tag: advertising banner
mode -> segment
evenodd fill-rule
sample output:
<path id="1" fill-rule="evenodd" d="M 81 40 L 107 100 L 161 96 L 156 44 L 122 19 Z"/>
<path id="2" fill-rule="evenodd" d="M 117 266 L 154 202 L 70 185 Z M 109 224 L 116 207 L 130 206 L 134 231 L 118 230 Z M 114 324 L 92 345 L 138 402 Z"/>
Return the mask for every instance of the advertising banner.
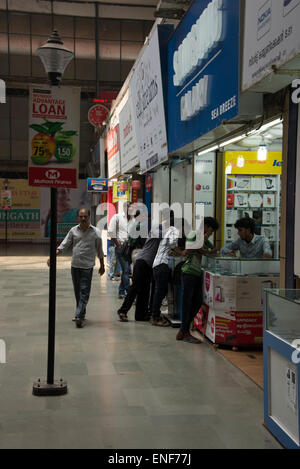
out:
<path id="1" fill-rule="evenodd" d="M 225 170 L 226 174 L 235 174 L 258 175 L 280 175 L 282 172 L 282 152 L 268 152 L 266 161 L 259 161 L 257 158 L 257 151 L 226 151 L 225 154 Z"/>
<path id="2" fill-rule="evenodd" d="M 90 192 L 108 192 L 108 179 L 98 178 L 88 178 L 87 181 L 87 190 Z"/>
<path id="3" fill-rule="evenodd" d="M 296 183 L 295 206 L 295 233 L 294 244 L 295 248 L 294 253 L 294 273 L 300 278 L 300 249 L 297 249 L 296 246 L 300 246 L 300 181 L 300 123 L 300 106 L 298 106 L 298 129 L 297 136 L 298 134 L 297 142 L 298 140 L 297 149 L 297 154 L 296 177 Z"/>
<path id="4" fill-rule="evenodd" d="M 300 0 L 246 0 L 245 23 L 244 49 L 243 54 L 243 66 L 242 89 L 246 90 L 266 76 L 273 72 L 272 66 L 280 67 L 300 53 Z"/>
<path id="5" fill-rule="evenodd" d="M 139 165 L 139 157 L 138 146 L 136 137 L 135 124 L 131 98 L 130 96 L 127 102 L 120 113 L 119 118 L 120 141 L 121 153 L 121 170 L 122 174 L 123 174 L 133 169 L 137 165 Z"/>
<path id="6" fill-rule="evenodd" d="M 64 238 L 65 236 L 72 227 L 79 223 L 78 216 L 78 210 L 81 208 L 91 209 L 91 200 L 92 194 L 87 191 L 87 187 L 86 180 L 78 180 L 78 189 L 59 188 L 57 191 L 57 238 Z M 50 216 L 51 212 L 50 207 L 50 191 L 47 189 L 41 189 L 41 221 L 40 238 L 49 238 L 51 225 L 50 220 Z"/>
<path id="7" fill-rule="evenodd" d="M 168 159 L 168 151 L 166 125 L 164 103 L 161 67 L 159 37 L 158 30 L 156 29 L 150 39 L 141 58 L 136 65 L 133 75 L 130 82 L 130 90 L 132 98 L 137 139 L 139 151 L 140 165 L 142 171 L 146 172 Z"/>
<path id="8" fill-rule="evenodd" d="M 29 111 L 29 156 L 28 177 L 30 186 L 51 187 L 56 188 L 60 187 L 77 188 L 79 160 L 80 102 L 80 88 L 70 87 L 54 87 L 50 88 L 38 85 L 30 88 Z"/>
<path id="9" fill-rule="evenodd" d="M 204 205 L 204 216 L 209 216 L 214 217 L 215 195 L 215 173 L 216 157 L 215 153 L 211 152 L 204 155 L 195 156 L 194 161 L 194 201 L 195 207 L 198 205 Z"/>
<path id="10" fill-rule="evenodd" d="M 6 190 L 2 190 L 1 193 L 1 209 L 4 210 L 10 210 L 12 207 L 12 195 L 11 191 Z"/>
<path id="11" fill-rule="evenodd" d="M 124 185 L 124 182 L 114 182 L 113 185 L 113 203 L 115 203 L 121 201 L 129 201 L 130 193 L 129 183 L 128 185 L 127 183 L 127 188 L 126 190 L 122 189 L 122 191 L 120 185 Z"/>
<path id="12" fill-rule="evenodd" d="M 108 175 L 109 179 L 119 175 L 121 170 L 120 157 L 119 131 L 119 124 L 113 128 L 111 128 L 107 136 L 106 142 L 108 162 Z"/>
<path id="13" fill-rule="evenodd" d="M 168 47 L 168 130 L 169 152 L 171 153 L 181 148 L 221 125 L 223 120 L 230 120 L 238 115 L 239 105 L 239 0 L 195 0 L 182 20 L 169 42 Z"/>
<path id="14" fill-rule="evenodd" d="M 11 210 L 0 209 L 0 238 L 4 239 L 5 235 L 5 220 L 7 215 L 8 227 L 8 238 L 12 240 L 18 240 L 35 239 L 40 238 L 40 210 L 41 202 L 40 189 L 29 187 L 27 180 L 17 179 L 11 179 L 8 184 L 8 191 L 11 195 Z M 0 179 L 0 187 L 4 187 L 4 179 Z"/>

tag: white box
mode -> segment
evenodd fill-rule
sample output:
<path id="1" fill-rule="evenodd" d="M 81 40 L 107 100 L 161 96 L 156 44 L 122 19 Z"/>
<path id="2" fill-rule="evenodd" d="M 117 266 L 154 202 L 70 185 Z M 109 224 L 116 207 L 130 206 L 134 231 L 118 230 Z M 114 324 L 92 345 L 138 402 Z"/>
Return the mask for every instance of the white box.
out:
<path id="1" fill-rule="evenodd" d="M 267 176 L 262 178 L 262 190 L 265 191 L 275 191 L 276 189 L 276 178 L 274 177 L 267 177 Z"/>
<path id="2" fill-rule="evenodd" d="M 249 193 L 248 202 L 250 208 L 259 208 L 262 206 L 263 200 L 262 196 L 259 194 L 250 194 Z"/>
<path id="3" fill-rule="evenodd" d="M 238 212 L 237 210 L 231 209 L 226 211 L 226 223 L 229 224 L 235 224 L 239 217 Z"/>
<path id="4" fill-rule="evenodd" d="M 248 194 L 241 194 L 237 193 L 239 194 L 235 194 L 234 202 L 234 206 L 240 208 L 244 208 L 248 207 Z"/>
<path id="5" fill-rule="evenodd" d="M 237 176 L 236 179 L 235 183 L 235 187 L 236 189 L 245 190 L 250 190 L 251 184 L 251 178 L 249 177 L 241 176 Z"/>
<path id="6" fill-rule="evenodd" d="M 262 214 L 262 224 L 265 225 L 271 225 L 276 224 L 275 213 L 274 211 L 270 210 L 264 210 Z"/>
<path id="7" fill-rule="evenodd" d="M 275 230 L 273 226 L 264 227 L 263 225 L 261 228 L 261 235 L 268 239 L 270 241 L 276 241 Z"/>
<path id="8" fill-rule="evenodd" d="M 274 208 L 275 206 L 275 194 L 268 193 L 270 194 L 264 194 L 263 197 L 263 207 L 265 207 Z"/>
<path id="9" fill-rule="evenodd" d="M 262 189 L 262 179 L 259 175 L 258 177 L 253 176 L 255 177 L 251 177 L 251 190 L 254 191 L 261 191 Z"/>

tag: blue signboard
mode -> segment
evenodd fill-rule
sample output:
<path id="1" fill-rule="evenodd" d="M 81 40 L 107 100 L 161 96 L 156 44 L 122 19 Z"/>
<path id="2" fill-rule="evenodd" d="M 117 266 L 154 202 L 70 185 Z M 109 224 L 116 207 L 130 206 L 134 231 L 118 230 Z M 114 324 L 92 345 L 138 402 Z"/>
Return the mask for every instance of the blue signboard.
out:
<path id="1" fill-rule="evenodd" d="M 100 178 L 88 178 L 87 181 L 87 188 L 88 192 L 108 192 L 108 179 Z"/>
<path id="2" fill-rule="evenodd" d="M 168 46 L 168 140 L 169 154 L 192 142 L 221 125 L 223 120 L 230 120 L 238 115 L 239 87 L 239 0 L 195 0 L 177 28 L 170 40 Z"/>

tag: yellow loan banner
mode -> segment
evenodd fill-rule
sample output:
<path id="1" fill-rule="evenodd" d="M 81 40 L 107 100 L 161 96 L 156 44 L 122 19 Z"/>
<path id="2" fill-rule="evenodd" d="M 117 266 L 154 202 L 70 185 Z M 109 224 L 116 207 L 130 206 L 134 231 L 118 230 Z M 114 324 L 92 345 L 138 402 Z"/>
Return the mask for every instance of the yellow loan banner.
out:
<path id="1" fill-rule="evenodd" d="M 282 152 L 268 152 L 266 161 L 259 161 L 257 158 L 257 151 L 226 151 L 225 154 L 225 174 L 236 174 L 259 175 L 280 175 L 282 172 Z"/>

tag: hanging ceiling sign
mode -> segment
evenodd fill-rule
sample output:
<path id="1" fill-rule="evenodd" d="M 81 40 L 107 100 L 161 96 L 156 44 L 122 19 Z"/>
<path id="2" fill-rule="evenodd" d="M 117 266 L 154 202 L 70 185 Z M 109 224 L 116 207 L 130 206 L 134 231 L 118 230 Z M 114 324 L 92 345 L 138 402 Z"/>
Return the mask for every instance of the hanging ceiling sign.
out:
<path id="1" fill-rule="evenodd" d="M 88 119 L 90 123 L 91 124 L 95 127 L 99 127 L 103 126 L 107 118 L 109 111 L 107 107 L 102 104 L 96 104 L 89 109 L 88 115 Z"/>
<path id="2" fill-rule="evenodd" d="M 130 81 L 130 89 L 133 105 L 136 132 L 138 145 L 141 171 L 145 172 L 157 166 L 168 159 L 168 150 L 166 126 L 161 65 L 160 42 L 160 36 L 171 28 L 163 29 L 164 25 L 156 28 L 149 40 L 143 54 L 137 63 L 132 77 Z"/>
<path id="3" fill-rule="evenodd" d="M 29 147 L 28 170 L 28 178 L 30 186 L 35 186 L 59 188 L 61 187 L 70 188 L 77 188 L 79 163 L 79 142 L 80 120 L 80 88 L 60 86 L 50 88 L 40 85 L 30 87 L 29 110 Z"/>
<path id="4" fill-rule="evenodd" d="M 194 141 L 200 137 L 220 126 L 223 120 L 230 120 L 238 115 L 239 105 L 239 0 L 195 0 L 177 28 L 168 45 L 168 130 L 169 152 L 171 153 Z"/>
<path id="5" fill-rule="evenodd" d="M 87 188 L 88 192 L 108 192 L 108 179 L 102 178 L 88 178 L 87 181 Z"/>
<path id="6" fill-rule="evenodd" d="M 273 73 L 273 66 L 278 68 L 284 65 L 285 70 L 298 68 L 300 49 L 300 0 L 246 0 L 244 44 L 243 57 L 243 66 L 242 89 L 245 90 L 256 84 L 255 88 L 259 91 L 264 91 L 275 92 L 291 83 L 294 75 L 294 73 L 282 75 Z"/>

